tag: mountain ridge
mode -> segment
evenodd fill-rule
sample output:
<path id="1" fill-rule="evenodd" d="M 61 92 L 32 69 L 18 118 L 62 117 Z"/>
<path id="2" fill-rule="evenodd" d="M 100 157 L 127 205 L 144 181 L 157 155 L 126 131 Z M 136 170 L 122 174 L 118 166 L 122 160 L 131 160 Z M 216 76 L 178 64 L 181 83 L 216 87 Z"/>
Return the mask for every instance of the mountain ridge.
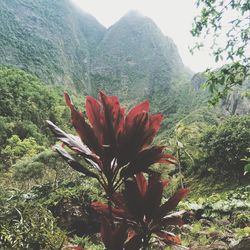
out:
<path id="1" fill-rule="evenodd" d="M 36 1 L 26 0 L 16 0 L 10 1 L 2 0 L 0 4 L 0 20 L 1 24 L 0 31 L 0 64 L 15 66 L 34 74 L 47 83 L 64 85 L 86 94 L 96 95 L 97 91 L 101 88 L 113 93 L 122 94 L 116 89 L 123 85 L 125 89 L 131 89 L 128 96 L 141 98 L 153 89 L 156 83 L 166 87 L 181 72 L 187 73 L 179 55 L 176 47 L 172 40 L 164 35 L 152 20 L 134 11 L 130 11 L 122 17 L 114 24 L 107 29 L 92 15 L 78 8 L 69 0 L 40 0 Z M 139 91 L 143 89 L 142 93 L 134 88 L 138 84 Z M 162 77 L 155 76 L 162 73 Z"/>

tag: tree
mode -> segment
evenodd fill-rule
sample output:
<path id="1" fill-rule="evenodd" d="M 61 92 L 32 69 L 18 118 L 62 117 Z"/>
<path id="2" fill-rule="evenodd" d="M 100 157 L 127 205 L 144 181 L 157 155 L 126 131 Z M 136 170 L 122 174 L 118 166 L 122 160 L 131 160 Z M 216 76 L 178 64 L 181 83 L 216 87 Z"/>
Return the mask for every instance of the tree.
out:
<path id="1" fill-rule="evenodd" d="M 177 162 L 179 173 L 181 185 L 182 189 L 184 186 L 183 182 L 182 167 L 182 157 L 187 157 L 193 164 L 193 158 L 191 154 L 191 149 L 189 153 L 189 146 L 193 147 L 190 145 L 188 145 L 187 140 L 191 141 L 195 141 L 195 140 L 198 136 L 200 128 L 194 123 L 191 125 L 187 125 L 182 121 L 181 121 L 176 124 L 174 131 L 173 145 L 174 151 L 176 154 Z"/>
<path id="2" fill-rule="evenodd" d="M 73 174 L 66 168 L 66 164 L 61 158 L 58 154 L 51 149 L 48 149 L 41 152 L 30 157 L 24 157 L 16 163 L 13 167 L 13 176 L 15 180 L 20 181 L 24 184 L 27 182 L 29 188 L 32 181 L 36 183 L 39 181 L 39 183 L 49 183 L 47 182 L 53 183 L 53 187 L 56 188 L 59 182 L 71 179 Z"/>
<path id="3" fill-rule="evenodd" d="M 240 85 L 246 80 L 250 73 L 250 55 L 249 50 L 250 28 L 250 0 L 199 0 L 195 3 L 200 10 L 200 14 L 196 16 L 193 23 L 193 27 L 191 32 L 194 37 L 201 38 L 200 42 L 197 42 L 192 51 L 200 48 L 209 36 L 213 36 L 212 53 L 216 62 L 226 59 L 229 63 L 219 69 L 213 71 L 209 69 L 206 72 L 207 79 L 206 84 L 213 96 L 210 102 L 215 105 L 219 99 L 227 95 L 228 91 L 232 89 L 233 86 Z"/>
<path id="4" fill-rule="evenodd" d="M 250 146 L 250 116 L 246 115 L 247 116 L 232 116 L 225 119 L 222 123 L 217 126 L 213 126 L 206 130 L 202 136 L 200 141 L 201 149 L 205 155 L 203 159 L 199 160 L 198 166 L 204 165 L 207 173 L 213 173 L 217 177 L 222 178 L 226 176 L 240 180 L 244 173 L 244 168 L 245 162 L 241 160 L 246 157 L 247 158 L 250 156 L 247 150 Z"/>
<path id="5" fill-rule="evenodd" d="M 23 140 L 20 139 L 17 135 L 13 135 L 12 137 L 7 140 L 7 144 L 5 148 L 1 152 L 4 157 L 5 161 L 7 167 L 9 167 L 16 163 L 17 161 L 22 159 L 29 158 L 45 150 L 45 147 L 41 146 L 37 144 L 34 138 L 30 137 Z"/>

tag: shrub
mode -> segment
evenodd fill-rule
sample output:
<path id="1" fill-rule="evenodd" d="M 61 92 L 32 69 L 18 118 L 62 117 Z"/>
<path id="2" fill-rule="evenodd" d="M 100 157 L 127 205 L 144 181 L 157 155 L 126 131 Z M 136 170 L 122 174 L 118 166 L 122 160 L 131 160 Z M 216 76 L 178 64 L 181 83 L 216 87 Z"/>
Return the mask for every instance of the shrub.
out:
<path id="1" fill-rule="evenodd" d="M 202 172 L 205 174 L 210 173 L 219 178 L 223 178 L 226 176 L 234 177 L 235 178 L 239 178 L 243 176 L 245 163 L 241 159 L 250 155 L 247 149 L 250 145 L 250 118 L 249 114 L 244 116 L 232 116 L 225 119 L 222 123 L 217 126 L 213 126 L 206 130 L 206 131 L 201 138 L 200 143 L 201 151 L 203 151 L 204 155 L 203 159 L 198 161 L 197 166 L 204 165 Z"/>
<path id="2" fill-rule="evenodd" d="M 5 211 L 3 211 L 2 216 L 0 223 L 0 247 L 4 247 L 4 249 L 38 249 L 36 250 L 45 249 L 61 249 L 66 240 L 66 236 L 56 225 L 55 219 L 52 215 L 47 209 L 42 207 L 38 205 L 25 205 L 18 208 L 5 208 Z"/>

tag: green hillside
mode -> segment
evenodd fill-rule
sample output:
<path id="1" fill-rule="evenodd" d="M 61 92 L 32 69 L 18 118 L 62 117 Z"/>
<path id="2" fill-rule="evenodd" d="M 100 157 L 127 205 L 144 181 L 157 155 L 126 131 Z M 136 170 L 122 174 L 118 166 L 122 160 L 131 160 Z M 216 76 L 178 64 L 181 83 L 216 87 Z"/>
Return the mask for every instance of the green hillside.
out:
<path id="1" fill-rule="evenodd" d="M 91 68 L 91 82 L 95 85 L 97 89 L 106 89 L 111 93 L 115 93 L 125 100 L 130 99 L 154 96 L 158 93 L 160 89 L 166 93 L 174 86 L 173 80 L 180 79 L 180 75 L 187 79 L 188 74 L 182 62 L 175 45 L 171 39 L 163 35 L 163 34 L 151 19 L 145 17 L 134 11 L 131 11 L 108 29 L 104 37 L 97 48 L 97 53 L 93 60 L 94 62 Z"/>
<path id="2" fill-rule="evenodd" d="M 26 70 L 34 74 L 47 83 L 64 85 L 73 88 L 80 89 L 82 93 L 89 92 L 91 88 L 90 84 L 89 73 L 90 55 L 96 45 L 102 37 L 105 29 L 102 25 L 98 23 L 94 17 L 77 9 L 67 0 L 40 0 L 36 1 L 28 0 L 2 0 L 0 4 L 0 64 L 13 65 Z"/>
<path id="3" fill-rule="evenodd" d="M 117 94 L 124 100 L 132 100 L 155 96 L 161 89 L 166 93 L 175 86 L 173 81 L 181 79 L 187 80 L 190 76 L 189 71 L 185 69 L 175 45 L 171 39 L 163 35 L 159 29 L 152 20 L 133 11 L 127 14 L 107 30 L 92 16 L 75 8 L 69 0 L 51 1 L 12 0 L 12 1 L 3 0 L 0 4 L 0 20 L 1 24 L 0 31 L 0 64 L 13 65 L 36 75 L 46 83 L 62 85 L 79 90 L 83 93 L 96 94 L 97 90 L 104 89 L 113 94 Z"/>

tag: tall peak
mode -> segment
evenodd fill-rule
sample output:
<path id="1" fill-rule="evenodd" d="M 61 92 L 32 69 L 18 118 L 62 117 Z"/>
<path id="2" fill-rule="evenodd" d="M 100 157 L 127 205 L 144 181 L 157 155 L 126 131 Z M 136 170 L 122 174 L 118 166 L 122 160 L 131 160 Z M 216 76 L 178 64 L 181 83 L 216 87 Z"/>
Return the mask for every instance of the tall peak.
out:
<path id="1" fill-rule="evenodd" d="M 124 16 L 125 17 L 143 17 L 143 16 L 139 11 L 135 10 L 131 10 L 127 12 Z"/>

